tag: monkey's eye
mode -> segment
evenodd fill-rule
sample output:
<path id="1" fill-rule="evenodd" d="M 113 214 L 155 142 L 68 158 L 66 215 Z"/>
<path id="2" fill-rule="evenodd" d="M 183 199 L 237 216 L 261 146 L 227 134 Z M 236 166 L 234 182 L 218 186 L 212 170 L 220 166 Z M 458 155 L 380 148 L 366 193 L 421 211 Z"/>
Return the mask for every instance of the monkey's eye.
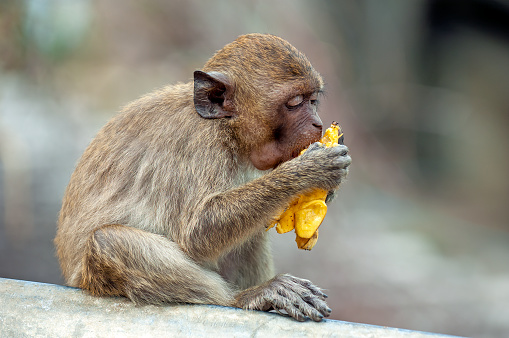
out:
<path id="1" fill-rule="evenodd" d="M 287 108 L 292 109 L 292 108 L 296 108 L 303 103 L 304 99 L 302 95 L 298 95 L 289 100 L 286 104 Z"/>
<path id="2" fill-rule="evenodd" d="M 319 94 L 315 93 L 310 96 L 309 100 L 312 105 L 317 105 L 318 103 L 318 95 Z"/>

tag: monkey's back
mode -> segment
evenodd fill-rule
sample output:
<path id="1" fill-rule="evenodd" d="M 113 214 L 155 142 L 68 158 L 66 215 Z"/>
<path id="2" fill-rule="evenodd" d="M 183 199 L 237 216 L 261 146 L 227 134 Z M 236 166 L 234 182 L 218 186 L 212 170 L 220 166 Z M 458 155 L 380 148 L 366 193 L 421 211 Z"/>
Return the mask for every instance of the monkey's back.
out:
<path id="1" fill-rule="evenodd" d="M 233 168 L 227 163 L 235 160 L 233 140 L 219 130 L 225 130 L 221 120 L 204 120 L 192 108 L 193 93 L 192 82 L 168 87 L 132 102 L 102 128 L 85 151 L 77 165 L 64 195 L 55 242 L 61 268 L 68 284 L 74 286 L 79 284 L 84 247 L 92 232 L 105 225 L 122 224 L 158 234 L 176 241 L 187 235 L 182 231 L 184 223 L 190 222 L 199 199 L 194 196 L 205 196 L 226 190 L 236 184 L 235 174 L 224 170 L 214 170 L 210 168 Z M 193 194 L 188 194 L 187 187 L 193 187 Z"/>

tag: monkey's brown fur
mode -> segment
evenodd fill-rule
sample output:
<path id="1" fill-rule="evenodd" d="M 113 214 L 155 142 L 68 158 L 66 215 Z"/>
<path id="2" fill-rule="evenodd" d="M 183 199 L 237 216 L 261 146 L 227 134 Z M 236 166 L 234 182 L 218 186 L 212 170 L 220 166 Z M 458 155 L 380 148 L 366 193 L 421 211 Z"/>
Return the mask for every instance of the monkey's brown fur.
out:
<path id="1" fill-rule="evenodd" d="M 294 159 L 294 153 L 320 138 L 321 122 L 309 127 L 300 127 L 304 118 L 283 117 L 282 107 L 292 96 L 322 91 L 323 81 L 306 58 L 286 41 L 271 35 L 250 34 L 239 38 L 216 53 L 196 75 L 221 80 L 200 95 L 196 76 L 193 90 L 193 82 L 166 87 L 129 104 L 101 130 L 86 150 L 73 173 L 64 197 L 55 241 L 60 264 L 67 283 L 87 290 L 96 295 L 122 295 L 137 303 L 158 303 L 171 302 L 214 304 L 262 310 L 283 309 L 298 320 L 309 317 L 317 321 L 330 313 L 321 291 L 309 282 L 287 275 L 273 276 L 273 267 L 265 228 L 297 194 L 318 187 L 334 191 L 346 174 L 350 159 L 344 145 L 333 151 L 318 148 Z M 197 113 L 202 103 L 216 115 L 204 118 Z M 314 108 L 306 108 L 294 114 L 313 115 Z M 210 91 L 224 89 L 218 98 Z M 268 165 L 274 170 L 263 172 L 255 168 L 268 169 Z"/>

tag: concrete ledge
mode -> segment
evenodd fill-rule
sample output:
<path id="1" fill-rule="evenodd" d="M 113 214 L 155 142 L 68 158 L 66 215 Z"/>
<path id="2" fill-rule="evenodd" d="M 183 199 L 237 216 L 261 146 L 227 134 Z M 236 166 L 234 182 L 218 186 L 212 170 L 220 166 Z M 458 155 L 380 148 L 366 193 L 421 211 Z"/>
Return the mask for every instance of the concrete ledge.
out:
<path id="1" fill-rule="evenodd" d="M 214 306 L 184 305 L 152 306 L 136 306 L 126 299 L 120 298 L 99 298 L 88 295 L 79 289 L 56 285 L 0 278 L 0 337 L 113 337 L 182 336 L 267 337 L 271 336 L 284 337 L 318 337 L 322 336 L 341 337 L 446 337 L 441 335 L 407 330 L 329 320 L 318 323 L 310 321 L 302 323 L 274 314 Z"/>

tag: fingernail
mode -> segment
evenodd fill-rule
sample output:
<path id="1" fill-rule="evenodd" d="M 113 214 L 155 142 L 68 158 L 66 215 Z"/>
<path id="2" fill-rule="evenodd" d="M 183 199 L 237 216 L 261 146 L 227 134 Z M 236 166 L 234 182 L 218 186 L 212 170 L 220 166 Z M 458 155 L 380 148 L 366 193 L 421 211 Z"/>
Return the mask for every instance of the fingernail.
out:
<path id="1" fill-rule="evenodd" d="M 328 308 L 325 310 L 329 313 L 330 313 L 333 311 L 329 308 Z"/>

